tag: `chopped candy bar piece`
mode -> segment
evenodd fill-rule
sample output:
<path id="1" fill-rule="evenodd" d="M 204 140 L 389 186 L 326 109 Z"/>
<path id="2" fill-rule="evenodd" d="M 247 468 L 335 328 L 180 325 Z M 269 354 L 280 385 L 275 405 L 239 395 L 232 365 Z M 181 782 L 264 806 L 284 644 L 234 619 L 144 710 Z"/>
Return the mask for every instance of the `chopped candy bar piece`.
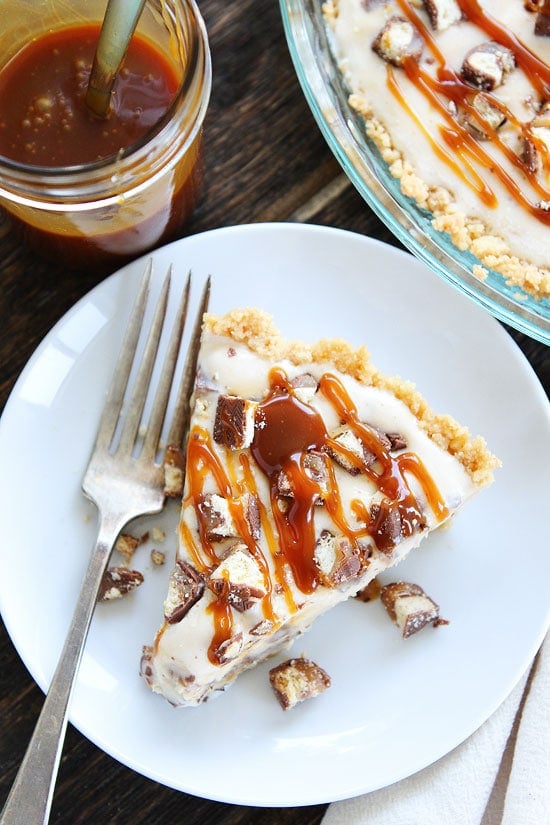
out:
<path id="1" fill-rule="evenodd" d="M 461 74 L 465 80 L 478 88 L 488 91 L 492 91 L 503 83 L 506 77 L 516 67 L 516 60 L 514 54 L 506 47 L 494 41 L 488 41 L 470 50 L 466 56 L 462 65 Z"/>
<path id="2" fill-rule="evenodd" d="M 256 625 L 249 630 L 250 634 L 254 636 L 259 636 L 273 633 L 274 623 L 270 620 L 266 619 L 262 620 Z"/>
<path id="3" fill-rule="evenodd" d="M 283 710 L 287 710 L 301 702 L 319 695 L 331 685 L 331 680 L 327 673 L 313 661 L 303 658 L 294 658 L 280 664 L 269 671 L 269 679 L 276 696 Z"/>
<path id="4" fill-rule="evenodd" d="M 375 578 L 369 582 L 366 586 L 357 592 L 354 597 L 359 600 L 365 602 L 376 601 L 380 596 L 382 586 L 377 578 Z"/>
<path id="5" fill-rule="evenodd" d="M 462 12 L 460 7 L 456 0 L 424 0 L 424 4 L 432 26 L 436 31 L 442 31 L 462 19 Z"/>
<path id="6" fill-rule="evenodd" d="M 538 13 L 535 22 L 535 27 L 534 31 L 537 36 L 546 37 L 550 36 L 550 0 L 540 0 L 538 7 Z"/>
<path id="7" fill-rule="evenodd" d="M 384 433 L 389 442 L 389 449 L 393 451 L 403 450 L 407 448 L 407 441 L 400 433 L 390 432 L 388 433 Z"/>
<path id="8" fill-rule="evenodd" d="M 244 532 L 249 533 L 254 540 L 259 538 L 261 523 L 257 496 L 247 493 L 231 502 L 225 497 L 216 493 L 206 493 L 197 499 L 197 514 L 207 539 L 211 541 L 219 541 L 223 539 L 240 537 L 239 529 L 236 525 L 231 510 L 231 506 L 240 508 L 245 520 L 246 528 Z"/>
<path id="9" fill-rule="evenodd" d="M 490 130 L 496 131 L 506 123 L 506 116 L 502 110 L 496 105 L 491 100 L 485 93 L 481 92 L 472 99 L 472 105 L 479 118 L 474 114 L 467 115 L 467 122 L 471 132 L 477 139 L 482 140 L 490 139 Z"/>
<path id="10" fill-rule="evenodd" d="M 215 441 L 232 449 L 243 449 L 249 446 L 252 440 L 254 431 L 254 422 L 255 404 L 243 398 L 221 394 L 218 399 L 213 434 Z"/>
<path id="11" fill-rule="evenodd" d="M 344 425 L 331 433 L 331 442 L 326 445 L 326 450 L 333 460 L 346 470 L 353 475 L 359 474 L 364 468 L 372 465 L 376 459 L 375 455 L 364 443 L 359 436 L 350 428 Z"/>
<path id="12" fill-rule="evenodd" d="M 142 584 L 144 580 L 142 575 L 139 571 L 129 569 L 125 567 L 109 567 L 105 572 L 101 583 L 98 595 L 98 600 L 103 602 L 121 598 Z"/>
<path id="13" fill-rule="evenodd" d="M 219 565 L 211 574 L 207 584 L 216 595 L 225 597 L 230 605 L 241 612 L 247 610 L 257 601 L 265 596 L 267 592 L 263 573 L 257 563 L 244 544 L 238 544 L 233 546 Z"/>
<path id="14" fill-rule="evenodd" d="M 329 586 L 335 587 L 359 576 L 363 569 L 364 563 L 360 547 L 354 545 L 345 537 L 337 537 L 327 530 L 323 530 L 316 543 L 314 557 L 320 572 L 322 581 Z"/>
<path id="15" fill-rule="evenodd" d="M 535 24 L 535 35 L 542 37 L 550 37 L 550 15 L 539 13 L 537 16 Z"/>
<path id="16" fill-rule="evenodd" d="M 241 501 L 243 502 L 244 510 L 244 514 L 250 534 L 251 538 L 257 541 L 260 539 L 261 527 L 261 517 L 258 496 L 255 494 L 249 493 L 245 493 L 242 497 Z"/>
<path id="17" fill-rule="evenodd" d="M 296 396 L 305 403 L 309 403 L 311 401 L 317 390 L 318 384 L 315 378 L 310 373 L 305 373 L 295 377 L 292 381 L 292 385 Z"/>
<path id="18" fill-rule="evenodd" d="M 182 450 L 180 446 L 171 444 L 166 447 L 164 462 L 165 484 L 165 495 L 170 498 L 181 497 L 183 490 L 183 474 L 185 463 L 185 458 Z"/>
<path id="19" fill-rule="evenodd" d="M 431 599 L 419 585 L 406 582 L 395 582 L 382 588 L 380 598 L 390 617 L 401 630 L 403 638 L 407 638 L 425 627 L 429 624 L 434 625 L 440 622 L 439 606 Z"/>
<path id="20" fill-rule="evenodd" d="M 303 468 L 304 474 L 314 482 L 319 485 L 319 494 L 317 500 L 322 505 L 324 497 L 328 494 L 329 477 L 329 473 L 327 465 L 327 458 L 324 454 L 312 451 L 305 454 L 303 458 Z M 287 474 L 283 470 L 278 475 L 277 483 L 279 495 L 290 498 L 294 498 L 294 491 L 290 480 Z"/>
<path id="21" fill-rule="evenodd" d="M 180 559 L 176 563 L 175 567 L 171 574 L 168 589 L 168 593 L 164 605 L 164 613 L 166 621 L 170 624 L 179 623 L 203 594 L 205 586 L 203 576 L 189 563 Z"/>
<path id="22" fill-rule="evenodd" d="M 226 639 L 222 640 L 219 644 L 215 646 L 212 653 L 212 657 L 218 665 L 222 665 L 232 661 L 238 657 L 243 647 L 243 633 L 238 633 Z"/>
<path id="23" fill-rule="evenodd" d="M 418 61 L 423 51 L 423 42 L 417 30 L 410 21 L 397 15 L 390 18 L 374 40 L 372 46 L 373 50 L 384 60 L 396 66 L 401 66 L 407 57 Z"/>
<path id="24" fill-rule="evenodd" d="M 197 509 L 203 524 L 208 539 L 213 540 L 217 540 L 229 537 L 238 537 L 238 532 L 233 521 L 226 497 L 213 493 L 209 493 L 200 497 L 197 505 Z"/>
<path id="25" fill-rule="evenodd" d="M 547 175 L 550 180 L 550 136 L 550 102 L 546 102 L 541 108 L 537 115 L 533 118 L 529 125 L 529 132 L 524 141 L 524 161 L 530 170 L 534 172 L 540 168 L 544 168 L 548 169 Z M 546 165 L 542 157 L 547 157 Z"/>
<path id="26" fill-rule="evenodd" d="M 121 533 L 117 539 L 114 549 L 118 552 L 129 562 L 134 553 L 141 542 L 139 538 L 126 533 Z"/>

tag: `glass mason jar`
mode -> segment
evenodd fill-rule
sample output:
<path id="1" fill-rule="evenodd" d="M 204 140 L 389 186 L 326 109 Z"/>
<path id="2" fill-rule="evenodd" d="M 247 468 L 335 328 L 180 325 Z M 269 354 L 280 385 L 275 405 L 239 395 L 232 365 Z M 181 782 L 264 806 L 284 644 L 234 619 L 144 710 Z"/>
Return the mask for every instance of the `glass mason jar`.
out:
<path id="1" fill-rule="evenodd" d="M 207 33 L 195 0 L 147 0 L 135 31 L 156 48 L 170 64 L 179 82 L 176 95 L 165 114 L 143 137 L 114 156 L 78 166 L 42 167 L 28 165 L 0 156 L 0 206 L 10 217 L 15 230 L 20 230 L 23 239 L 49 258 L 72 267 L 104 267 L 122 263 L 176 237 L 194 210 L 202 185 L 202 129 L 211 89 L 211 64 Z M 2 66 L 22 47 L 41 34 L 66 27 L 102 21 L 107 0 L 74 0 L 69 4 L 61 0 L 0 0 Z"/>

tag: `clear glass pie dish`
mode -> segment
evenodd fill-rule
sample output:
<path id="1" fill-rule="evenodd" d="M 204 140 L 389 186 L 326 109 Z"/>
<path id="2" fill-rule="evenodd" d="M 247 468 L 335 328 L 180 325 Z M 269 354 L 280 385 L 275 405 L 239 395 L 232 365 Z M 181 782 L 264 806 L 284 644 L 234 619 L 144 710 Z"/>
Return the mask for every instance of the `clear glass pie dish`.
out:
<path id="1" fill-rule="evenodd" d="M 402 194 L 398 180 L 392 176 L 373 143 L 366 137 L 363 118 L 347 103 L 349 93 L 331 49 L 328 31 L 322 14 L 322 0 L 280 0 L 281 13 L 291 57 L 305 96 L 323 136 L 348 177 L 369 206 L 388 227 L 404 246 L 445 280 L 464 293 L 500 320 L 520 331 L 546 344 L 550 344 L 550 302 L 548 298 L 536 299 L 516 286 L 509 286 L 502 275 L 490 270 L 483 281 L 472 270 L 480 261 L 470 253 L 459 250 L 446 234 L 432 228 L 432 214 L 419 208 L 415 201 Z"/>

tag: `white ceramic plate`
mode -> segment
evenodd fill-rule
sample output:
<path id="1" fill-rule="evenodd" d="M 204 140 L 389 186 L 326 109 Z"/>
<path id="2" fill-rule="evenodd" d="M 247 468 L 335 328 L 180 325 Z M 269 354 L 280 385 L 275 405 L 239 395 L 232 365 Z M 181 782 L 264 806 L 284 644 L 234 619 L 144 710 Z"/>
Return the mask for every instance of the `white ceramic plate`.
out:
<path id="1" fill-rule="evenodd" d="M 159 622 L 169 564 L 154 569 L 145 546 L 136 551 L 135 565 L 145 573 L 145 584 L 127 600 L 97 608 L 72 703 L 71 720 L 93 742 L 129 767 L 166 785 L 206 798 L 256 806 L 292 806 L 326 802 L 380 788 L 407 776 L 443 756 L 473 732 L 501 703 L 528 665 L 548 627 L 549 521 L 541 515 L 542 496 L 550 487 L 548 456 L 550 429 L 548 400 L 527 362 L 498 323 L 407 254 L 367 238 L 337 230 L 300 225 L 272 224 L 221 229 L 181 240 L 154 253 L 155 288 L 170 261 L 178 281 L 192 268 L 195 300 L 206 274 L 213 275 L 212 312 L 253 304 L 270 310 L 286 335 L 311 340 L 328 335 L 347 336 L 355 345 L 366 341 L 379 368 L 411 378 L 438 409 L 451 413 L 476 432 L 482 432 L 503 463 L 495 484 L 471 503 L 449 530 L 431 538 L 399 568 L 399 576 L 418 582 L 439 602 L 452 624 L 402 641 L 379 602 L 366 604 L 353 600 L 323 617 L 292 649 L 310 655 L 332 675 L 332 688 L 315 700 L 283 713 L 272 695 L 267 679 L 268 663 L 248 673 L 218 699 L 196 709 L 175 709 L 149 691 L 138 675 L 141 645 L 151 642 Z M 80 481 L 92 443 L 101 405 L 144 261 L 134 263 L 100 284 L 54 327 L 29 362 L 12 393 L 0 425 L 1 504 L 0 607 L 9 632 L 24 662 L 43 690 L 51 679 L 95 532 L 93 509 L 80 493 Z M 171 508 L 163 517 L 169 533 L 163 549 L 173 553 L 176 510 Z"/>

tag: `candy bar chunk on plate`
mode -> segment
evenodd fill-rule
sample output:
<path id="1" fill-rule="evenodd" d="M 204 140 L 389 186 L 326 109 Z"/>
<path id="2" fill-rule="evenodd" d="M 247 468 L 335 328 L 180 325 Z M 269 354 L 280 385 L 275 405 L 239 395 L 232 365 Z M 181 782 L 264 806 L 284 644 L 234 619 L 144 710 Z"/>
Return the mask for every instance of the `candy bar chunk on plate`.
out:
<path id="1" fill-rule="evenodd" d="M 441 619 L 439 605 L 425 592 L 421 586 L 414 583 L 400 581 L 388 584 L 382 588 L 380 598 L 389 616 L 401 630 L 403 638 L 407 638 L 423 629 L 429 625 L 436 627 L 442 624 L 448 624 L 447 620 Z"/>
<path id="2" fill-rule="evenodd" d="M 299 703 L 317 696 L 331 686 L 331 680 L 326 671 L 314 662 L 304 657 L 300 657 L 287 660 L 272 668 L 269 673 L 269 679 L 275 695 L 283 710 L 288 710 Z"/>

